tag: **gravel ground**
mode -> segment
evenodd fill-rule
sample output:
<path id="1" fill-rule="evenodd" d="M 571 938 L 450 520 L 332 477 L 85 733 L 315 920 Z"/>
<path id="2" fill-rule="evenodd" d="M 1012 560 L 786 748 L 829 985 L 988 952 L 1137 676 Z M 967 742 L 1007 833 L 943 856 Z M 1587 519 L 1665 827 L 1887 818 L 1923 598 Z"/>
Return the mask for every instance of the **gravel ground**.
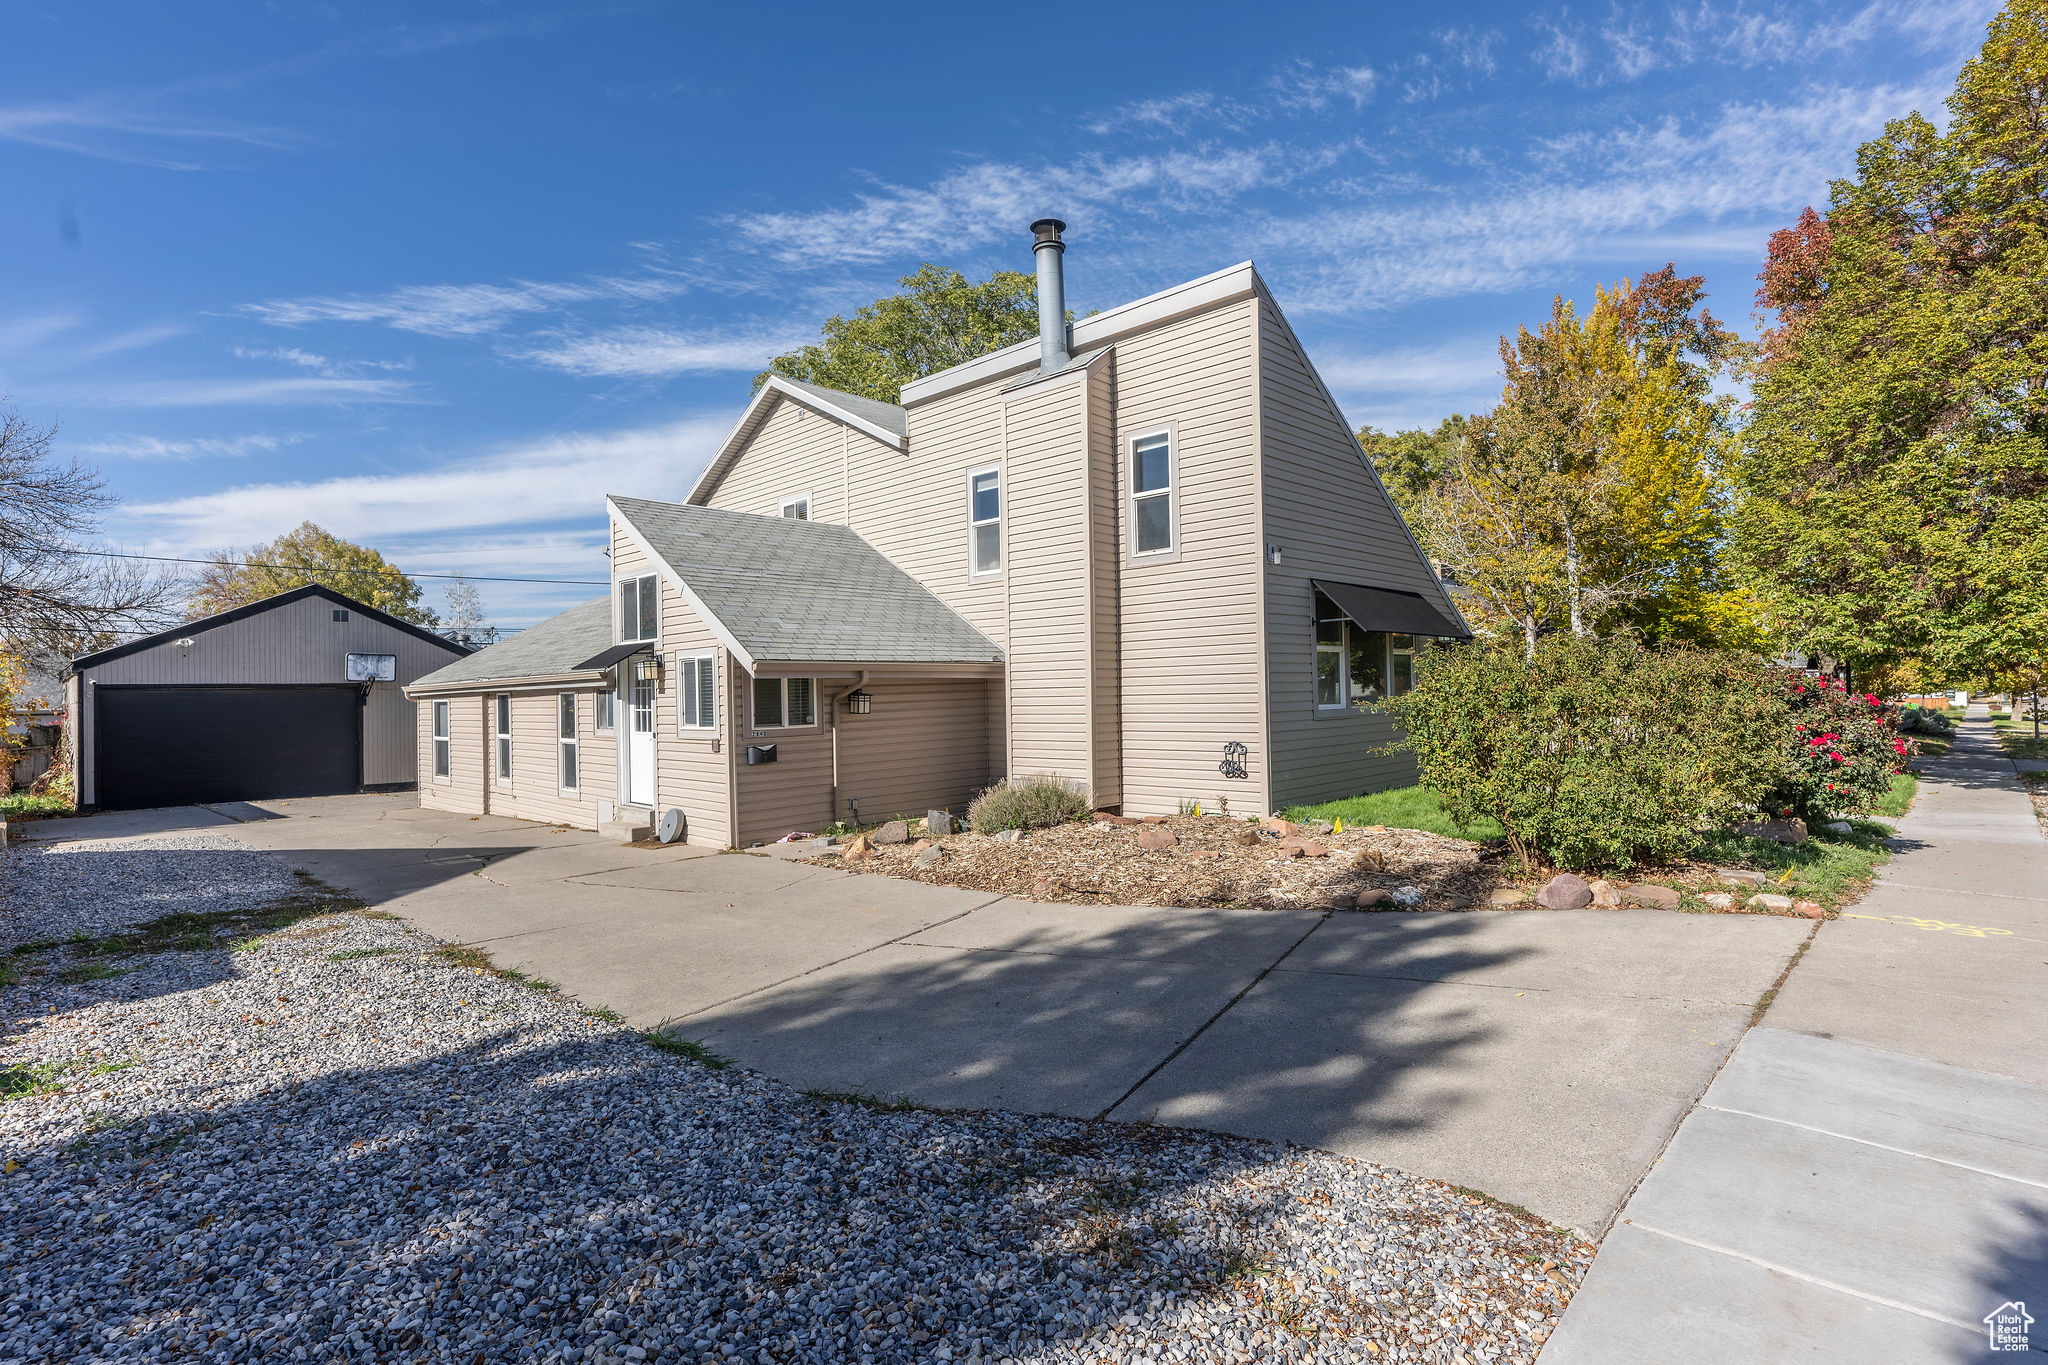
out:
<path id="1" fill-rule="evenodd" d="M 76 932 L 103 934 L 175 912 L 214 913 L 293 894 L 299 887 L 291 873 L 276 860 L 222 835 L 197 833 L 58 843 L 16 842 L 0 854 L 0 946 L 59 939 Z"/>
<path id="2" fill-rule="evenodd" d="M 76 956 L 71 945 L 5 959 L 22 980 L 0 992 L 0 1359 L 73 1362 L 117 1359 L 479 1361 L 1520 1361 L 1532 1360 L 1591 1259 L 1592 1246 L 1507 1208 L 1383 1166 L 1212 1134 L 990 1113 L 936 1113 L 800 1094 L 759 1075 L 670 1053 L 546 990 L 479 970 L 394 921 L 350 911 L 320 914 L 238 946 L 128 957 Z M 79 963 L 124 975 L 77 980 Z"/>

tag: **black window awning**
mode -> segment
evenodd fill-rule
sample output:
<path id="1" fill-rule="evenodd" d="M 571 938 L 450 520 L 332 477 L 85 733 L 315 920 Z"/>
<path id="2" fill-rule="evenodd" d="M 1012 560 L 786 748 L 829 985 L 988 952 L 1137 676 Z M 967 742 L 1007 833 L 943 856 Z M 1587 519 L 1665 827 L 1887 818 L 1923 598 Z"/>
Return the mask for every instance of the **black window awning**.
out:
<path id="1" fill-rule="evenodd" d="M 1351 620 L 1364 629 L 1415 635 L 1469 639 L 1472 633 L 1422 594 L 1402 590 L 1312 579 L 1314 586 L 1338 606 Z"/>
<path id="2" fill-rule="evenodd" d="M 644 652 L 652 652 L 654 646 L 652 641 L 619 643 L 576 666 L 578 671 L 607 669 L 634 655 Z"/>

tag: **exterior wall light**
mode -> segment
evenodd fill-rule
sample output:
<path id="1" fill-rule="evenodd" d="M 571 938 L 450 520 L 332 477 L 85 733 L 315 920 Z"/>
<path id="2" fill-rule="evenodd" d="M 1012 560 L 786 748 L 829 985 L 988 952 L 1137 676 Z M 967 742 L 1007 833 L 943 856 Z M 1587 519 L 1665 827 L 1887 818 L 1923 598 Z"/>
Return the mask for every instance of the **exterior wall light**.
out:
<path id="1" fill-rule="evenodd" d="M 846 702 L 849 712 L 853 714 L 870 714 L 872 710 L 872 695 L 864 690 L 857 690 L 847 695 Z"/>

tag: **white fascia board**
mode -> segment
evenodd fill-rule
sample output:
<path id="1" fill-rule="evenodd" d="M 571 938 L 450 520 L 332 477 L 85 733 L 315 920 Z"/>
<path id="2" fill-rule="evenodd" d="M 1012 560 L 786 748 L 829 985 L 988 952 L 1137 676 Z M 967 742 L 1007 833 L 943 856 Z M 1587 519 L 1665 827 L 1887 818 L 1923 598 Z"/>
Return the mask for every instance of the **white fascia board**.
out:
<path id="1" fill-rule="evenodd" d="M 628 537 L 650 562 L 657 565 L 661 573 L 679 593 L 724 646 L 750 674 L 754 671 L 755 661 L 730 630 L 703 602 L 668 561 L 658 552 L 607 494 L 606 505 L 609 519 L 624 530 Z"/>
<path id="2" fill-rule="evenodd" d="M 1260 287 L 1253 263 L 1249 260 L 1113 309 L 1079 319 L 1070 325 L 1070 352 L 1079 353 L 1249 295 Z M 905 408 L 978 383 L 1014 374 L 1037 363 L 1040 343 L 1034 338 L 903 385 L 900 400 Z"/>
<path id="3" fill-rule="evenodd" d="M 1110 345 L 1078 357 L 1075 363 L 1049 376 L 1032 376 L 1017 381 L 1003 388 L 999 393 L 1000 401 L 1006 402 L 1033 397 L 1087 380 L 1104 360 L 1114 352 L 1114 346 Z"/>
<path id="4" fill-rule="evenodd" d="M 1355 432 L 1310 357 L 1265 283 L 1254 274 L 1258 296 L 1272 306 L 1280 325 L 1301 357 L 1310 376 L 1346 433 L 1350 434 L 1357 458 L 1391 509 L 1415 553 L 1452 617 L 1469 632 L 1473 629 L 1458 607 L 1449 590 L 1437 576 L 1428 556 L 1421 549 L 1398 506 L 1392 499 L 1371 460 L 1356 443 Z"/>
<path id="5" fill-rule="evenodd" d="M 757 428 L 765 413 L 766 405 L 777 397 L 786 398 L 854 428 L 899 451 L 904 448 L 905 438 L 830 402 L 787 383 L 780 376 L 772 375 L 751 400 L 733 429 L 721 444 L 686 498 L 686 503 L 699 506 L 726 471 L 732 459 Z"/>
<path id="6" fill-rule="evenodd" d="M 608 674 L 597 671 L 571 671 L 559 674 L 523 676 L 497 679 L 470 679 L 434 684 L 411 684 L 400 689 L 407 699 L 468 694 L 520 693 L 562 691 L 608 690 Z"/>

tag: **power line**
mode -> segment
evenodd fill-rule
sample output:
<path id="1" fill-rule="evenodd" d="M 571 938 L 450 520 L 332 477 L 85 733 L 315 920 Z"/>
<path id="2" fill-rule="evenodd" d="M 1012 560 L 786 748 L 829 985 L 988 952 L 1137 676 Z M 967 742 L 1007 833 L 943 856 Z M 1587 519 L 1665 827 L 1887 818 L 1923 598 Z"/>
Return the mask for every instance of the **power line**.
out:
<path id="1" fill-rule="evenodd" d="M 316 570 L 326 572 L 356 575 L 376 572 L 371 569 L 360 569 L 300 563 L 283 564 L 233 560 L 159 556 L 91 550 L 77 550 L 82 554 L 109 558 L 185 564 L 225 564 L 232 567 L 267 569 L 287 572 Z M 476 582 L 495 582 L 610 587 L 609 581 L 569 580 L 549 578 L 492 576 L 452 573 L 439 574 L 422 572 L 404 575 L 411 578 L 458 579 Z"/>

